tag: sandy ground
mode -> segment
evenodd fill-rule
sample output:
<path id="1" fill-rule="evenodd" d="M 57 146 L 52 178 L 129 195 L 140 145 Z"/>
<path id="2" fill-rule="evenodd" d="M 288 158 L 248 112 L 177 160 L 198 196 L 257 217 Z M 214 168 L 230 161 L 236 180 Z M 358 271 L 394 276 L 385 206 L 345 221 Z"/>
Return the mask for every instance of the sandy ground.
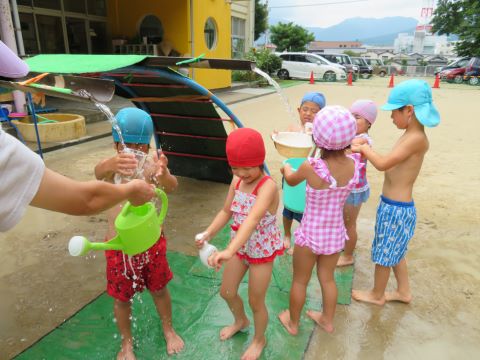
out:
<path id="1" fill-rule="evenodd" d="M 480 209 L 480 159 L 478 106 L 480 87 L 442 85 L 442 89 L 434 89 L 434 99 L 442 116 L 442 122 L 438 128 L 426 130 L 432 144 L 414 191 L 418 214 L 417 229 L 407 257 L 414 300 L 411 305 L 387 304 L 384 308 L 358 303 L 337 307 L 336 332 L 330 336 L 316 328 L 305 359 L 430 359 L 477 358 L 480 351 L 480 277 L 478 247 L 480 239 L 479 213 Z M 21 223 L 11 231 L 0 236 L 0 359 L 10 358 L 34 342 L 102 292 L 105 285 L 103 253 L 82 258 L 69 257 L 66 247 L 68 239 L 75 234 L 83 234 L 97 241 L 102 239 L 106 223 L 103 215 L 77 218 L 30 208 Z M 179 192 L 170 196 L 171 203 L 168 219 L 169 249 L 195 255 L 192 236 L 207 225 L 223 202 L 226 189 L 225 185 L 180 178 Z M 328 104 L 350 105 L 356 99 L 369 98 L 380 104 L 386 101 L 388 78 L 357 81 L 352 88 L 341 84 L 306 84 L 285 89 L 284 93 L 295 108 L 306 91 L 319 90 L 326 95 Z M 46 165 L 63 174 L 82 180 L 93 178 L 93 164 L 112 153 L 109 139 L 103 139 L 46 154 Z M 377 202 L 384 176 L 370 166 L 368 173 L 373 195 L 361 211 L 359 222 L 359 241 L 355 269 L 354 288 L 367 288 L 371 286 L 373 269 L 369 256 Z M 267 138 L 273 129 L 284 130 L 291 120 L 279 96 L 274 94 L 232 105 L 232 109 L 245 125 L 257 128 Z M 382 153 L 387 152 L 401 133 L 392 123 L 388 112 L 381 112 L 371 131 L 375 149 Z M 284 159 L 276 152 L 272 143 L 267 140 L 267 162 L 274 177 L 280 186 L 279 167 Z M 278 321 L 272 313 L 270 321 Z"/>

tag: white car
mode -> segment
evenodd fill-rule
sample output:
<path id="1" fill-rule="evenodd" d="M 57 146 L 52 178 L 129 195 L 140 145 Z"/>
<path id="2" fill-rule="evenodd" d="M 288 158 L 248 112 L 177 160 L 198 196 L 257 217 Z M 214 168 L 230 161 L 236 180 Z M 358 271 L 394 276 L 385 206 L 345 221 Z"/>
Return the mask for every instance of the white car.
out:
<path id="1" fill-rule="evenodd" d="M 282 60 L 282 68 L 277 72 L 277 76 L 281 79 L 296 78 L 309 79 L 313 70 L 314 79 L 322 79 L 326 81 L 346 80 L 346 73 L 343 66 L 331 63 L 327 60 L 320 56 L 315 54 L 298 52 L 285 52 L 277 54 Z"/>

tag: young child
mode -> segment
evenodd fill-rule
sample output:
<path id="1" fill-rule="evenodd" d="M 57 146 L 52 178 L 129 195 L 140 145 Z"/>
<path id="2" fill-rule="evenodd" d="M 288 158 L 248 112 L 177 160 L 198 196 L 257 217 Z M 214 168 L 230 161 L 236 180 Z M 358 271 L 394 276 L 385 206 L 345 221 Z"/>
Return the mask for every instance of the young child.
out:
<path id="1" fill-rule="evenodd" d="M 366 159 L 362 157 L 361 161 L 365 166 L 361 169 L 359 183 L 353 188 L 351 193 L 347 199 L 344 208 L 343 213 L 346 230 L 347 230 L 348 240 L 345 245 L 344 252 L 340 257 L 337 266 L 346 266 L 354 263 L 353 253 L 356 247 L 357 239 L 356 223 L 362 204 L 366 202 L 370 195 L 370 191 L 366 173 Z M 350 106 L 350 111 L 356 120 L 357 128 L 357 134 L 353 142 L 354 144 L 357 139 L 365 139 L 370 146 L 372 142 L 368 134 L 368 131 L 375 121 L 377 116 L 377 107 L 373 101 L 369 100 L 358 100 Z"/>
<path id="2" fill-rule="evenodd" d="M 130 257 L 119 251 L 106 251 L 107 269 L 107 293 L 114 298 L 114 315 L 122 338 L 121 349 L 116 359 L 135 359 L 131 329 L 131 304 L 134 293 L 143 291 L 145 287 L 150 291 L 161 320 L 168 354 L 179 353 L 183 348 L 184 344 L 182 339 L 176 333 L 172 326 L 171 303 L 170 295 L 166 286 L 173 276 L 168 264 L 166 256 L 166 238 L 162 232 L 159 240 L 146 252 Z M 137 108 L 124 108 L 117 113 L 116 118 L 124 140 L 127 147 L 148 154 L 153 131 L 153 123 L 149 114 Z M 116 173 L 127 177 L 133 175 L 137 167 L 137 161 L 133 154 L 123 152 L 117 132 L 112 130 L 114 142 L 115 155 L 98 163 L 95 168 L 95 175 L 98 180 L 102 179 L 113 182 Z M 165 155 L 153 152 L 153 162 L 144 174 L 147 181 L 154 183 L 157 187 L 161 187 L 167 193 L 173 191 L 177 185 L 177 180 L 169 171 L 167 166 L 168 161 Z M 117 206 L 108 210 L 108 229 L 106 239 L 110 239 L 116 235 L 114 222 L 122 206 Z"/>
<path id="3" fill-rule="evenodd" d="M 319 158 L 309 158 L 294 173 L 289 165 L 282 168 L 286 181 L 293 186 L 305 180 L 307 181 L 306 192 L 306 206 L 302 221 L 295 233 L 295 248 L 293 256 L 293 278 L 290 293 L 290 308 L 280 313 L 279 319 L 289 333 L 295 336 L 298 332 L 301 311 L 305 303 L 307 287 L 314 266 L 317 265 L 317 274 L 322 290 L 323 312 L 308 310 L 307 315 L 326 331 L 330 333 L 334 331 L 333 322 L 337 299 L 337 290 L 334 278 L 334 272 L 340 253 L 344 247 L 347 236 L 342 213 L 345 201 L 352 190 L 358 182 L 361 165 L 359 155 L 346 153 L 357 131 L 355 119 L 347 109 L 339 106 L 327 106 L 317 114 L 314 121 L 313 134 L 314 142 L 321 152 Z"/>
<path id="4" fill-rule="evenodd" d="M 311 128 L 314 117 L 326 104 L 325 96 L 321 93 L 317 92 L 307 92 L 302 99 L 300 107 L 297 109 L 299 114 L 301 125 L 295 124 L 290 124 L 288 131 L 299 132 L 304 132 L 311 133 Z M 303 214 L 292 211 L 284 207 L 283 212 L 284 244 L 285 248 L 288 249 L 288 254 L 293 254 L 293 245 L 291 248 L 291 231 L 293 220 L 295 220 L 300 223 L 302 218 Z"/>
<path id="5" fill-rule="evenodd" d="M 420 171 L 424 157 L 429 147 L 429 143 L 423 126 L 432 127 L 437 126 L 440 121 L 440 116 L 432 100 L 432 95 L 430 87 L 425 81 L 413 79 L 401 83 L 392 90 L 386 103 L 381 109 L 392 111 L 391 118 L 398 129 L 405 130 L 389 154 L 383 156 L 377 153 L 366 144 L 352 145 L 352 150 L 360 153 L 370 161 L 375 168 L 385 172 L 384 181 L 380 203 L 378 208 L 375 229 L 375 235 L 372 246 L 372 260 L 375 264 L 375 273 L 373 290 L 363 291 L 353 290 L 352 297 L 357 300 L 382 305 L 387 301 L 397 301 L 409 303 L 412 299 L 408 278 L 407 266 L 405 257 L 409 241 L 413 235 L 416 223 L 416 212 L 412 196 L 414 183 Z M 397 290 L 390 293 L 385 292 L 391 268 L 393 269 L 397 283 Z"/>
<path id="6" fill-rule="evenodd" d="M 208 262 L 217 269 L 225 262 L 225 266 L 220 293 L 227 303 L 234 317 L 234 323 L 220 330 L 220 339 L 225 341 L 243 329 L 248 328 L 250 323 L 245 312 L 243 302 L 238 293 L 239 285 L 246 272 L 250 271 L 248 287 L 249 301 L 253 314 L 255 331 L 252 342 L 240 359 L 258 359 L 266 344 L 265 332 L 268 322 L 268 314 L 265 304 L 265 297 L 271 277 L 275 256 L 283 254 L 283 246 L 279 229 L 276 223 L 276 212 L 279 202 L 279 195 L 275 182 L 263 172 L 263 164 L 265 157 L 265 149 L 262 137 L 257 131 L 247 128 L 239 128 L 228 135 L 226 146 L 227 158 L 234 175 L 224 205 L 200 239 L 196 241 L 198 247 L 202 246 L 203 242 L 212 238 L 233 218 L 230 243 L 225 250 L 213 254 Z"/>

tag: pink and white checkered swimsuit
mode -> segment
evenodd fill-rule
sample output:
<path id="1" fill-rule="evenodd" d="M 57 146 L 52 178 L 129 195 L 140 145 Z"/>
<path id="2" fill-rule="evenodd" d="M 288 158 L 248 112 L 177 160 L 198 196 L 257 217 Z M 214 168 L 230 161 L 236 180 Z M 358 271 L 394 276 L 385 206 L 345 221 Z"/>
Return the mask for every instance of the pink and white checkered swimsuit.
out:
<path id="1" fill-rule="evenodd" d="M 307 183 L 306 188 L 306 204 L 305 209 L 301 223 L 295 232 L 295 244 L 301 246 L 306 246 L 312 250 L 316 255 L 330 255 L 339 252 L 344 248 L 345 242 L 348 238 L 344 224 L 343 215 L 343 208 L 346 200 L 352 190 L 359 180 L 359 174 L 362 166 L 359 154 L 347 155 L 355 161 L 355 169 L 353 177 L 345 187 L 337 187 L 336 180 L 332 177 L 326 164 L 322 158 L 307 158 L 317 175 L 325 181 L 331 184 L 329 188 L 320 190 L 312 188 Z"/>
<path id="2" fill-rule="evenodd" d="M 245 261 L 252 264 L 269 262 L 274 260 L 277 255 L 283 254 L 284 248 L 279 228 L 276 223 L 276 216 L 267 211 L 248 240 L 236 254 Z M 250 212 L 255 202 L 258 189 L 271 177 L 265 176 L 257 185 L 252 193 L 246 193 L 239 190 L 240 181 L 236 184 L 235 195 L 230 208 L 232 213 L 233 222 L 231 226 L 231 240 L 235 237 L 237 231 Z"/>

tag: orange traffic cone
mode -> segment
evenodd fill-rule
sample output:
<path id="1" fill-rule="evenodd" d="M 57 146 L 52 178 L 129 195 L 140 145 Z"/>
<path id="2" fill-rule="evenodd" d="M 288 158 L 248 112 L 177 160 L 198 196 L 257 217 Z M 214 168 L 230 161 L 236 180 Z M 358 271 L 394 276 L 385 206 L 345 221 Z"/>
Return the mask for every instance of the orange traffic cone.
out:
<path id="1" fill-rule="evenodd" d="M 313 71 L 311 71 L 310 79 L 309 83 L 311 84 L 315 84 L 314 75 Z"/>
<path id="2" fill-rule="evenodd" d="M 347 76 L 347 86 L 353 86 L 353 80 L 352 82 L 353 78 L 352 80 L 353 77 L 351 72 L 349 72 Z"/>
<path id="3" fill-rule="evenodd" d="M 436 89 L 440 88 L 440 78 L 438 73 L 435 78 L 435 80 L 434 84 L 432 88 L 436 88 Z"/>
<path id="4" fill-rule="evenodd" d="M 392 72 L 390 80 L 388 87 L 389 88 L 393 88 L 394 86 L 394 75 Z"/>

